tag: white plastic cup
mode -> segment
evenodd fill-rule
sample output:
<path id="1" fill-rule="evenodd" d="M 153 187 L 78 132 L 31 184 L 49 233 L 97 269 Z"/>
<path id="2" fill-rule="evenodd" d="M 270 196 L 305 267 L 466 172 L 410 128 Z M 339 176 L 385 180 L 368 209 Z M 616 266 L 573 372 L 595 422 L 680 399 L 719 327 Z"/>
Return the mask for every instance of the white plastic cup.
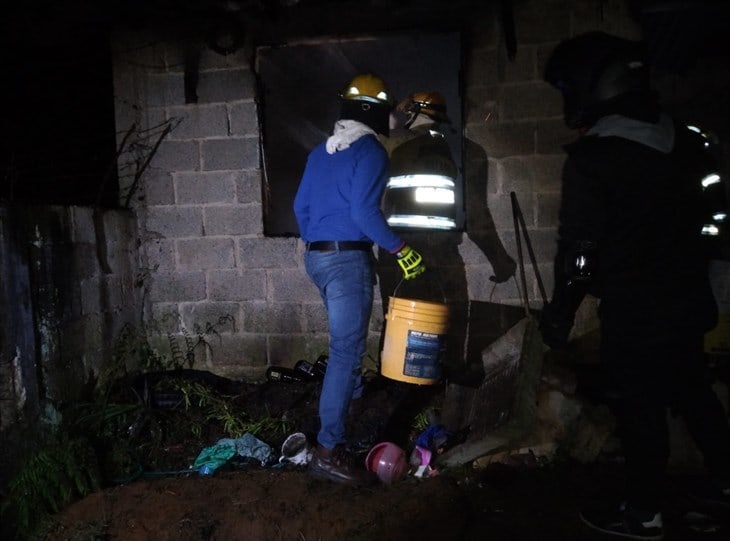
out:
<path id="1" fill-rule="evenodd" d="M 312 457 L 312 453 L 308 445 L 306 435 L 300 432 L 296 432 L 288 436 L 282 445 L 281 452 L 280 463 L 286 462 L 298 465 L 305 465 L 309 463 Z"/>

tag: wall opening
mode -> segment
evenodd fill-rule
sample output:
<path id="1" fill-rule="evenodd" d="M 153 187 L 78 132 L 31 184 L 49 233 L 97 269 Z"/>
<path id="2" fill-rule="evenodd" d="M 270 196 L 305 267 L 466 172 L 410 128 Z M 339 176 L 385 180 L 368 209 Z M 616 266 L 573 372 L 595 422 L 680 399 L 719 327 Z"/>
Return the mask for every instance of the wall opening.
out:
<path id="1" fill-rule="evenodd" d="M 264 229 L 267 236 L 290 236 L 299 234 L 292 208 L 293 201 L 309 151 L 329 135 L 339 113 L 338 92 L 357 73 L 372 72 L 385 79 L 397 101 L 415 92 L 435 89 L 445 96 L 451 122 L 444 134 L 457 164 L 454 229 L 463 228 L 462 150 L 461 55 L 461 37 L 457 32 L 441 33 L 415 33 L 333 40 L 321 40 L 276 46 L 260 47 L 257 51 L 256 64 L 261 86 L 263 155 L 265 184 Z"/>

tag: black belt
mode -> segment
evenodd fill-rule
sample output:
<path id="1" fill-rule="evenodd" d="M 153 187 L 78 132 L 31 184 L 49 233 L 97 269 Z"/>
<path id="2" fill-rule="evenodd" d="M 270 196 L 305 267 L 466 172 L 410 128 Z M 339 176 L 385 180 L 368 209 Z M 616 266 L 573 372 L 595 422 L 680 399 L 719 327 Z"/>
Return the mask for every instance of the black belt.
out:
<path id="1" fill-rule="evenodd" d="M 353 250 L 368 251 L 372 250 L 372 243 L 365 241 L 315 241 L 307 243 L 307 248 L 310 250 L 320 251 Z"/>

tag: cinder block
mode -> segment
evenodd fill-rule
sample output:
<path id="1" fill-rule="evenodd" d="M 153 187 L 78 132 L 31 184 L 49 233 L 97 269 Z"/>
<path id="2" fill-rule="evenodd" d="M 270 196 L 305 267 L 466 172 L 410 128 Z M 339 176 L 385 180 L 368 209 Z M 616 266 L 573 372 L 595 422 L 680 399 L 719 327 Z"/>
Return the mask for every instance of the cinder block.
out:
<path id="1" fill-rule="evenodd" d="M 236 333 L 242 318 L 240 311 L 240 304 L 236 302 L 222 302 L 209 301 L 199 303 L 182 303 L 179 308 L 180 313 L 184 327 L 192 333 L 204 333 L 209 334 L 211 339 L 215 340 L 214 333 Z"/>
<path id="2" fill-rule="evenodd" d="M 299 333 L 303 332 L 301 303 L 283 303 L 279 302 L 267 303 L 257 301 L 245 303 L 242 307 L 243 316 L 242 325 L 242 331 L 261 334 L 276 333 Z"/>
<path id="3" fill-rule="evenodd" d="M 494 2 L 479 2 L 480 12 L 469 11 L 471 14 L 477 16 L 466 19 L 469 24 L 468 30 L 469 44 L 472 48 L 492 48 L 498 46 L 502 33 L 500 26 L 500 20 Z"/>
<path id="4" fill-rule="evenodd" d="M 559 42 L 559 40 L 549 42 L 536 45 L 536 67 L 539 79 L 543 80 L 544 77 L 545 67 L 550 56 Z M 554 92 L 559 93 L 559 92 L 556 88 Z M 562 40 L 566 36 L 559 38 Z"/>
<path id="5" fill-rule="evenodd" d="M 474 49 L 465 51 L 465 84 L 467 88 L 489 86 L 499 84 L 498 55 L 497 49 L 489 49 Z"/>
<path id="6" fill-rule="evenodd" d="M 175 192 L 173 184 L 173 177 L 172 173 L 165 171 L 152 171 L 144 177 L 143 189 L 144 191 L 144 200 L 147 205 L 171 205 L 175 203 Z"/>
<path id="7" fill-rule="evenodd" d="M 162 172 L 177 171 L 196 171 L 200 170 L 201 158 L 200 144 L 196 141 L 174 141 L 164 140 L 159 146 L 149 165 L 151 171 L 157 170 Z"/>
<path id="8" fill-rule="evenodd" d="M 206 291 L 205 274 L 201 272 L 178 272 L 174 273 L 164 272 L 152 273 L 149 278 L 150 292 L 150 302 L 187 302 L 200 301 L 206 299 Z"/>
<path id="9" fill-rule="evenodd" d="M 501 103 L 502 118 L 507 121 L 512 120 L 552 117 L 562 113 L 562 100 L 560 94 L 546 83 L 538 82 L 512 84 L 502 92 Z"/>
<path id="10" fill-rule="evenodd" d="M 465 117 L 464 124 L 468 127 L 473 127 L 486 126 L 488 123 L 499 122 L 499 116 L 498 99 L 500 91 L 500 87 L 496 84 L 485 86 L 470 86 L 467 90 L 466 94 L 463 98 Z"/>
<path id="11" fill-rule="evenodd" d="M 226 269 L 235 267 L 234 246 L 234 241 L 230 238 L 219 238 L 203 237 L 205 238 L 179 240 L 176 245 L 179 269 L 188 270 Z"/>
<path id="12" fill-rule="evenodd" d="M 201 149 L 203 169 L 207 171 L 224 170 L 252 169 L 258 167 L 259 159 L 258 138 L 245 137 L 243 138 L 213 139 L 203 140 L 201 144 Z"/>
<path id="13" fill-rule="evenodd" d="M 181 105 L 185 104 L 184 78 L 182 73 L 147 73 L 146 77 L 147 85 L 142 91 L 144 94 L 140 96 L 134 96 L 147 107 L 157 107 Z"/>
<path id="14" fill-rule="evenodd" d="M 125 287 L 125 278 L 120 274 L 103 274 L 101 277 L 101 284 L 103 284 L 99 291 L 100 298 L 102 303 L 103 311 L 112 312 L 116 312 L 121 311 L 125 305 L 133 305 L 134 294 Z"/>
<path id="15" fill-rule="evenodd" d="M 115 66 L 143 66 L 147 70 L 160 72 L 167 70 L 166 51 L 166 44 L 160 35 L 148 30 L 134 30 L 126 29 L 122 31 L 114 31 L 110 41 L 115 59 Z"/>
<path id="16" fill-rule="evenodd" d="M 249 52 L 244 48 L 240 48 L 236 51 L 225 55 L 219 53 L 201 44 L 200 57 L 200 65 L 202 69 L 206 70 L 228 68 L 240 68 L 243 66 L 248 66 L 249 58 L 248 59 Z"/>
<path id="17" fill-rule="evenodd" d="M 536 225 L 539 227 L 554 227 L 558 222 L 558 215 L 561 201 L 559 193 L 545 193 L 541 194 L 537 194 L 537 221 Z"/>
<path id="18" fill-rule="evenodd" d="M 502 160 L 496 159 L 489 159 L 488 162 L 487 187 L 487 194 L 488 198 L 492 194 L 501 193 L 504 191 L 502 187 L 502 182 L 504 175 Z"/>
<path id="19" fill-rule="evenodd" d="M 215 270 L 209 272 L 208 281 L 208 299 L 216 301 L 233 301 L 264 300 L 267 298 L 266 293 L 266 273 L 261 270 L 245 270 L 241 273 L 235 270 Z"/>
<path id="20" fill-rule="evenodd" d="M 520 45 L 558 40 L 569 35 L 571 19 L 570 5 L 574 3 L 563 0 L 541 0 L 513 3 L 513 9 L 517 38 Z"/>
<path id="21" fill-rule="evenodd" d="M 173 174 L 177 203 L 182 205 L 193 204 L 234 203 L 236 198 L 236 184 L 238 173 L 234 171 L 227 171 L 223 172 L 182 172 Z"/>
<path id="22" fill-rule="evenodd" d="M 640 40 L 642 36 L 641 27 L 636 17 L 629 12 L 631 3 L 616 1 L 602 1 L 594 0 L 590 2 L 586 1 L 573 3 L 572 34 L 576 35 L 588 31 L 598 30 L 629 39 Z M 596 4 L 600 3 L 600 7 Z"/>
<path id="23" fill-rule="evenodd" d="M 152 206 L 148 208 L 146 220 L 144 226 L 148 235 L 152 234 L 165 238 L 201 237 L 203 233 L 202 208 L 198 207 L 162 206 Z"/>
<path id="24" fill-rule="evenodd" d="M 268 350 L 269 364 L 278 366 L 293 367 L 298 360 L 303 359 L 313 363 L 321 355 L 328 355 L 328 338 L 325 336 L 314 338 L 308 335 L 297 334 L 291 335 L 274 334 L 268 337 Z"/>
<path id="25" fill-rule="evenodd" d="M 565 159 L 564 155 L 538 155 L 530 158 L 534 172 L 534 179 L 533 190 L 537 192 L 559 192 L 561 188 L 562 171 Z"/>
<path id="26" fill-rule="evenodd" d="M 258 136 L 259 129 L 256 104 L 253 100 L 248 102 L 238 102 L 229 105 L 229 113 L 230 135 L 238 136 L 253 135 Z"/>
<path id="27" fill-rule="evenodd" d="M 268 271 L 269 281 L 269 297 L 271 301 L 278 302 L 292 301 L 301 302 L 313 302 L 317 300 L 321 300 L 318 290 L 310 280 L 303 268 L 299 269 L 275 269 Z"/>
<path id="28" fill-rule="evenodd" d="M 507 194 L 512 191 L 529 194 L 533 189 L 535 174 L 535 165 L 530 156 L 517 156 L 515 157 L 508 157 L 501 160 L 501 174 L 500 183 L 503 193 Z"/>
<path id="29" fill-rule="evenodd" d="M 514 224 L 510 196 L 506 190 L 504 193 L 491 196 L 488 201 L 488 208 L 498 231 L 509 230 L 513 230 Z M 509 246 L 509 244 L 505 242 L 505 245 Z"/>
<path id="30" fill-rule="evenodd" d="M 101 272 L 99 261 L 99 255 L 96 244 L 86 243 L 82 244 L 76 243 L 73 247 L 72 253 L 74 273 L 74 279 L 83 281 L 88 278 L 97 277 Z"/>
<path id="31" fill-rule="evenodd" d="M 266 367 L 268 363 L 267 354 L 267 337 L 263 335 L 255 335 L 238 333 L 234 334 L 224 334 L 220 335 L 220 340 L 211 347 L 209 352 L 210 364 L 217 374 L 225 374 L 237 380 L 240 374 L 251 375 L 245 369 L 253 367 Z"/>
<path id="32" fill-rule="evenodd" d="M 540 154 L 546 154 L 565 155 L 563 147 L 577 138 L 577 133 L 568 129 L 565 125 L 562 116 L 549 119 L 543 119 L 537 122 L 536 133 L 536 152 Z"/>
<path id="33" fill-rule="evenodd" d="M 204 215 L 206 235 L 261 235 L 263 228 L 263 221 L 259 205 L 248 204 L 242 205 L 208 206 L 204 208 Z M 240 251 L 240 259 L 244 259 L 247 255 Z"/>
<path id="34" fill-rule="evenodd" d="M 150 312 L 150 316 L 146 323 L 151 334 L 158 334 L 165 335 L 169 333 L 175 334 L 181 332 L 181 322 L 179 310 L 179 304 L 175 302 L 159 302 L 152 305 Z"/>
<path id="35" fill-rule="evenodd" d="M 172 107 L 167 110 L 170 117 L 179 120 L 179 123 L 170 134 L 170 140 L 182 140 L 197 139 L 209 137 L 223 137 L 228 136 L 228 112 L 226 106 L 222 104 L 214 105 L 197 105 L 193 104 L 179 107 Z"/>
<path id="36" fill-rule="evenodd" d="M 254 83 L 254 76 L 248 68 L 243 69 L 218 70 L 214 71 L 204 71 L 199 74 L 199 78 L 197 90 L 198 99 L 198 103 L 226 102 L 238 100 L 251 99 L 255 98 Z"/>
<path id="37" fill-rule="evenodd" d="M 254 239 L 246 238 L 238 241 L 242 264 L 246 268 L 250 269 L 263 268 L 295 268 L 299 266 L 300 261 L 300 257 L 297 251 L 297 239 L 293 238 L 258 238 Z"/>
<path id="38" fill-rule="evenodd" d="M 261 170 L 256 168 L 251 170 L 241 171 L 237 179 L 237 199 L 239 203 L 261 203 L 262 199 L 262 185 Z"/>
<path id="39" fill-rule="evenodd" d="M 142 245 L 141 253 L 143 258 L 143 266 L 145 270 L 165 272 L 173 272 L 176 270 L 175 249 L 174 241 L 170 239 L 151 239 Z"/>
<path id="40" fill-rule="evenodd" d="M 499 81 L 503 83 L 530 82 L 534 81 L 537 77 L 537 62 L 536 57 L 537 47 L 533 45 L 521 45 L 514 60 L 510 60 L 504 48 L 499 49 L 499 53 L 497 56 L 497 64 L 499 76 Z"/>
<path id="41" fill-rule="evenodd" d="M 486 150 L 488 157 L 495 158 L 528 154 L 532 154 L 535 150 L 535 121 L 517 122 L 494 124 L 486 126 L 469 126 L 466 135 Z"/>
<path id="42" fill-rule="evenodd" d="M 101 299 L 99 294 L 100 276 L 96 275 L 81 279 L 79 283 L 81 298 L 81 310 L 82 314 L 91 314 L 100 313 L 102 309 Z"/>
<path id="43" fill-rule="evenodd" d="M 311 302 L 303 303 L 304 330 L 309 333 L 328 333 L 328 325 L 326 312 L 323 304 L 321 300 L 318 302 Z M 374 312 L 376 309 L 374 306 Z"/>

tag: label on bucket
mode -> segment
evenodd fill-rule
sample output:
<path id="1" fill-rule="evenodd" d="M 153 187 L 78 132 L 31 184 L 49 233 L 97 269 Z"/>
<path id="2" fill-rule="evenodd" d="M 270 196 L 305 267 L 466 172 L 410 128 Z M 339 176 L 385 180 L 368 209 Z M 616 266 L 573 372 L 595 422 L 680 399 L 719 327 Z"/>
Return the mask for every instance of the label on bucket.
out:
<path id="1" fill-rule="evenodd" d="M 406 344 L 403 374 L 407 376 L 428 379 L 434 379 L 440 377 L 440 363 L 441 353 L 444 348 L 444 336 L 437 334 L 414 330 L 409 330 Z"/>

